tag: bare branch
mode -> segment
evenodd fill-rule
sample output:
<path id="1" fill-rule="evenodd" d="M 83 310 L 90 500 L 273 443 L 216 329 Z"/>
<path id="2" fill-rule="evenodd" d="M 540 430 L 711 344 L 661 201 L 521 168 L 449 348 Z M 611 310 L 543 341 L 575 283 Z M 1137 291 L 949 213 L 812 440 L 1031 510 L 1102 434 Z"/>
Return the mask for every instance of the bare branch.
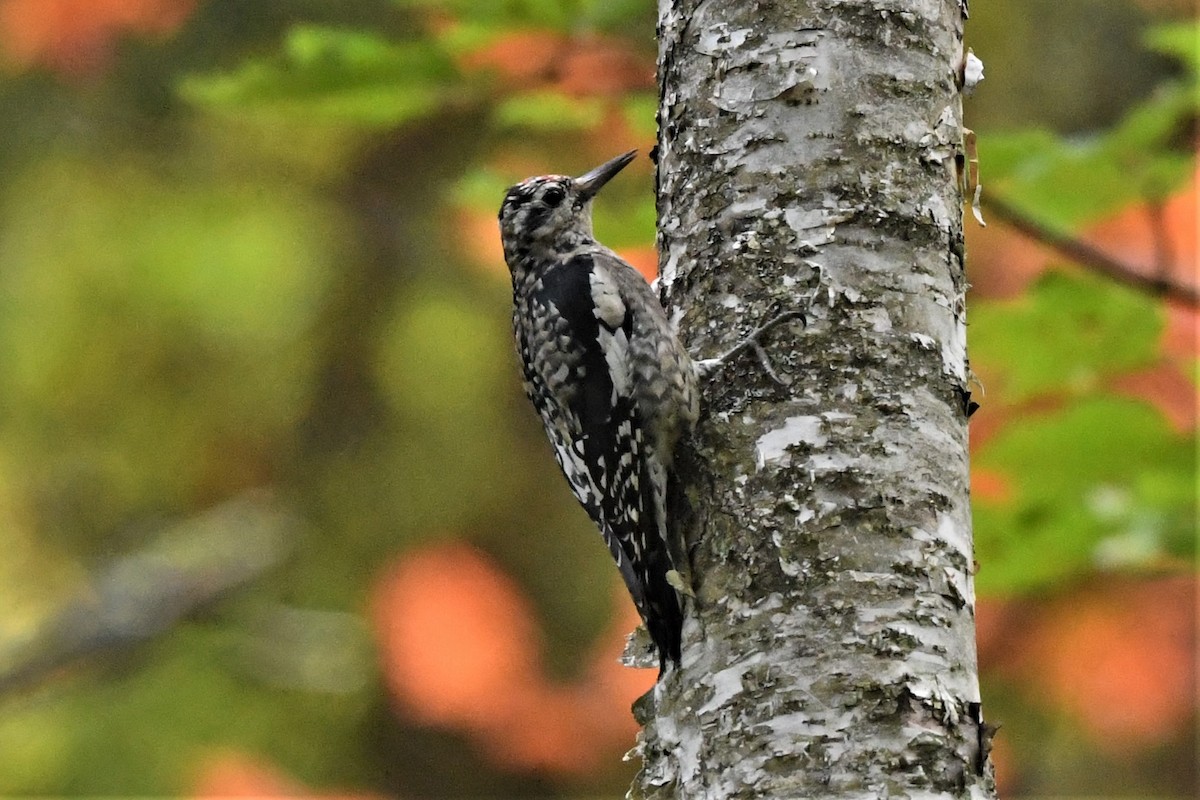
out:
<path id="1" fill-rule="evenodd" d="M 1143 274 L 1132 266 L 1113 257 L 1093 245 L 1074 237 L 1054 230 L 1021 211 L 1004 199 L 992 193 L 984 195 L 983 203 L 990 217 L 996 218 L 1028 237 L 1051 247 L 1080 265 L 1145 292 L 1184 303 L 1193 308 L 1200 307 L 1200 288 L 1169 279 L 1163 264 L 1159 264 L 1156 276 Z M 1161 259 L 1163 251 L 1162 242 L 1155 242 Z"/>
<path id="2" fill-rule="evenodd" d="M 288 551 L 298 520 L 264 496 L 243 496 L 169 526 L 142 550 L 121 557 L 96 573 L 83 589 L 68 599 L 27 638 L 0 640 L 0 694 L 34 683 L 55 670 L 101 651 L 133 645 L 167 632 L 188 615 L 252 581 L 280 562 Z"/>

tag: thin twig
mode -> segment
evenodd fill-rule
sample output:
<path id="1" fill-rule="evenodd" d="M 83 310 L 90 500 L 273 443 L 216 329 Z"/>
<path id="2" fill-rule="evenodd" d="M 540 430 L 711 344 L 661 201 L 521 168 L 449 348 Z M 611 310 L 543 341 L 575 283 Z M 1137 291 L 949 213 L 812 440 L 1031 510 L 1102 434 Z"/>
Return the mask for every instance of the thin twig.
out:
<path id="1" fill-rule="evenodd" d="M 1161 270 L 1153 277 L 1141 273 L 1131 266 L 1109 255 L 1093 245 L 1081 240 L 1054 230 L 1030 217 L 1001 198 L 985 192 L 983 203 L 991 217 L 998 218 L 1003 222 L 1028 237 L 1051 247 L 1081 265 L 1138 289 L 1159 296 L 1182 302 L 1193 308 L 1200 308 L 1200 288 L 1172 280 Z"/>
<path id="2" fill-rule="evenodd" d="M 1159 200 L 1154 200 L 1147 203 L 1147 213 L 1151 228 L 1151 233 L 1154 243 L 1154 263 L 1156 274 L 1162 279 L 1169 279 L 1169 275 L 1175 261 L 1171 240 L 1166 219 L 1164 203 Z"/>
<path id="3" fill-rule="evenodd" d="M 127 648 L 164 634 L 190 614 L 260 577 L 286 557 L 301 522 L 266 494 L 248 493 L 187 519 L 169 525 L 143 548 L 121 557 L 94 574 L 83 589 L 65 599 L 29 636 L 0 637 L 0 695 L 34 684 L 64 666 L 102 651 Z"/>

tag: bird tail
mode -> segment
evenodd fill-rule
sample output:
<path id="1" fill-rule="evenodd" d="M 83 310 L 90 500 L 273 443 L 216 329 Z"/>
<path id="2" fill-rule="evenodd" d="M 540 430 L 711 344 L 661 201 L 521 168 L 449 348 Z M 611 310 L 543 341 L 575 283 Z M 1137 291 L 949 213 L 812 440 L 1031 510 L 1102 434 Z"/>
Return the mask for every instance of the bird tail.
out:
<path id="1" fill-rule="evenodd" d="M 618 537 L 607 525 L 603 527 L 605 540 L 626 586 L 658 652 L 660 665 L 660 677 L 666 670 L 669 661 L 679 664 L 681 657 L 681 645 L 683 614 L 678 595 L 667 576 L 672 567 L 667 552 L 661 547 L 644 548 L 636 565 L 622 545 L 623 537 Z M 652 535 L 659 535 L 656 529 Z"/>

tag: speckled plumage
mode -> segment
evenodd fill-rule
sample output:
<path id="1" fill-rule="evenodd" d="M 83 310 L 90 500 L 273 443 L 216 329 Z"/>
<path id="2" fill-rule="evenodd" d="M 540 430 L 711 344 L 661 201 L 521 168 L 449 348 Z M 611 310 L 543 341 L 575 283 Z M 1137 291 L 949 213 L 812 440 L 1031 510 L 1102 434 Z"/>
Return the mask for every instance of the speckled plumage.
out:
<path id="1" fill-rule="evenodd" d="M 596 190 L 633 158 L 630 152 L 579 178 L 544 176 L 529 179 L 509 189 L 500 212 L 501 236 L 513 283 L 515 336 L 527 393 L 538 413 L 572 491 L 601 532 L 659 652 L 661 668 L 679 659 L 682 615 L 679 599 L 667 575 L 674 568 L 666 541 L 665 498 L 672 453 L 681 434 L 697 421 L 699 402 L 697 371 L 649 286 L 633 268 L 592 237 L 590 201 Z"/>

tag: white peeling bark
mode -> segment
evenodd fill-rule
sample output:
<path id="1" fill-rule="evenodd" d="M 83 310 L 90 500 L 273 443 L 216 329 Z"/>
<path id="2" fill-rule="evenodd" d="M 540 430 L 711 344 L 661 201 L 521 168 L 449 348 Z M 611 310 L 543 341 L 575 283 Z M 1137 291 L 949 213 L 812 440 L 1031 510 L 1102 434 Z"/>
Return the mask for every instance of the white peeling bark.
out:
<path id="1" fill-rule="evenodd" d="M 962 140 L 959 88 L 963 10 L 960 0 L 738 0 L 659 0 L 659 230 L 663 292 L 693 353 L 713 356 L 777 310 L 808 309 L 808 327 L 777 331 L 766 342 L 777 371 L 793 380 L 786 390 L 771 383 L 753 357 L 744 357 L 705 387 L 707 417 L 680 456 L 684 492 L 673 517 L 689 545 L 696 600 L 688 609 L 683 661 L 640 706 L 643 766 L 630 796 L 652 798 L 994 798 L 976 671 L 965 400 L 967 396 L 961 196 L 955 176 Z"/>

